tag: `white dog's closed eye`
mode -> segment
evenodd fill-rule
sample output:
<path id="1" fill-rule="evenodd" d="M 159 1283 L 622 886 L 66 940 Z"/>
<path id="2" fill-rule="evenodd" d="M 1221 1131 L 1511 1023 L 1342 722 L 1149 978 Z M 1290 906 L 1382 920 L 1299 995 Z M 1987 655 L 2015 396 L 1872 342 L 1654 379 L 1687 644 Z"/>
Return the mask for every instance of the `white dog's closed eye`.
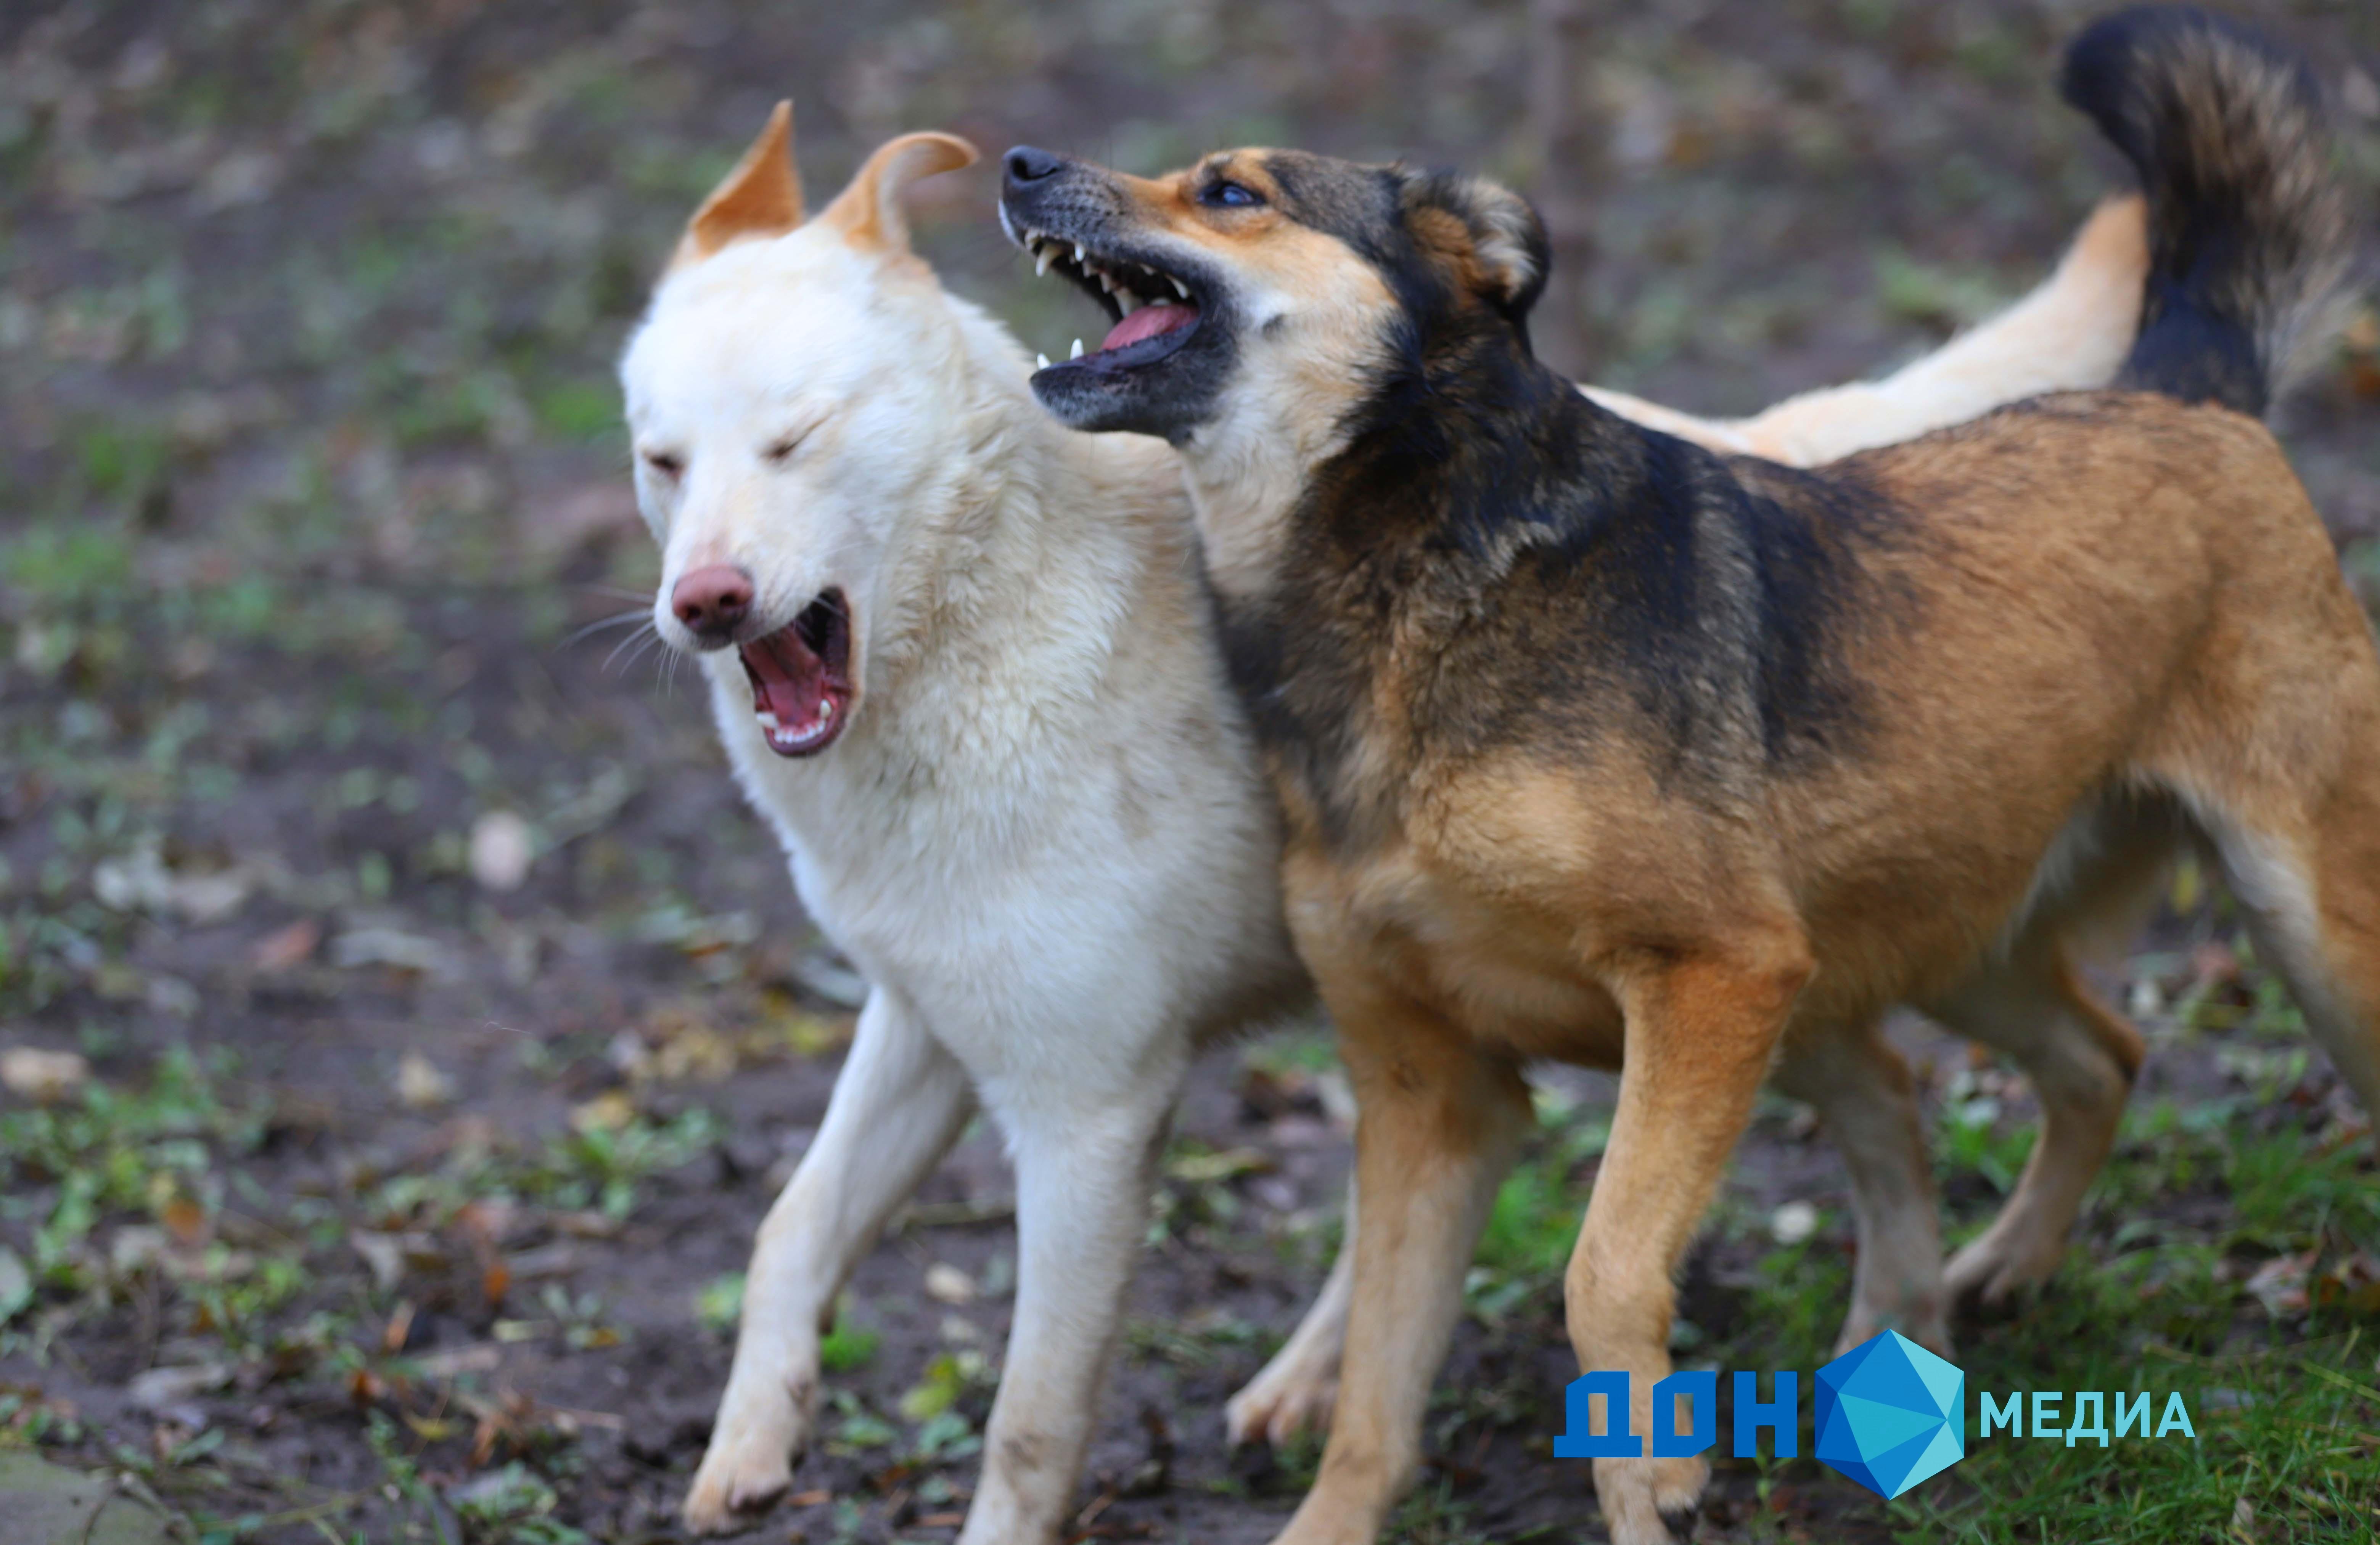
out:
<path id="1" fill-rule="evenodd" d="M 763 448 L 761 454 L 763 460 L 776 465 L 785 465 L 824 427 L 828 415 L 820 413 L 808 416 L 771 438 Z"/>

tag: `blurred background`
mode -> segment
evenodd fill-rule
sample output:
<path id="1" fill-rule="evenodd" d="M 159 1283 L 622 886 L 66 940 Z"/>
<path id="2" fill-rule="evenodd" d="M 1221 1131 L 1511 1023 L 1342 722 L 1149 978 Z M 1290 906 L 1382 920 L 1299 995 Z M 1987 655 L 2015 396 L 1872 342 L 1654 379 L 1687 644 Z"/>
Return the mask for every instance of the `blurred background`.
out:
<path id="1" fill-rule="evenodd" d="M 47 1539 L 101 1505 L 128 1539 L 186 1515 L 200 1539 L 663 1539 L 722 1376 L 748 1233 L 821 1113 L 858 986 L 800 918 L 773 843 L 731 791 L 690 672 L 622 640 L 657 571 L 630 496 L 613 363 L 682 221 L 786 94 L 814 207 L 885 137 L 917 127 L 1067 149 L 1149 174 L 1222 144 L 1271 143 L 1481 168 L 1533 193 L 1556 232 L 1558 281 L 1536 324 L 1544 352 L 1582 377 L 1711 413 L 1891 368 L 2025 290 L 2121 170 L 2052 86 L 2060 46 L 2099 6 L 2058 0 L 1610 0 L 776 4 L 298 0 L 10 5 L 0 11 L 0 1541 Z M 2089 1539 L 2362 1538 L 2380 1483 L 2367 1317 L 2380 1308 L 2380 1225 L 2360 1119 L 2213 899 L 2187 874 L 2155 936 L 2114 980 L 2157 1044 L 2138 1120 L 2085 1232 L 2100 1264 L 1993 1340 L 1996 1386 L 2083 1387 L 2055 1358 L 2098 1346 L 2233 1398 L 2230 1435 L 2158 1474 L 2159 1524 L 2089 1450 L 2038 1475 L 1977 1460 L 1890 1510 L 1807 1464 L 1724 1472 L 1706 1528 L 1720 1539 L 2031 1538 L 2045 1507 L 2108 1509 Z M 1319 1280 L 1342 1172 L 1327 1044 L 1309 1031 L 1221 1054 L 1202 1068 L 1168 1167 L 1127 1356 L 1086 1499 L 1085 1538 L 1269 1539 L 1314 1456 L 1224 1456 L 1216 1414 Z M 998 1143 L 974 1135 L 863 1273 L 834 1347 L 827 1442 L 766 1538 L 947 1539 L 967 1485 L 1014 1277 Z M 1431 1450 L 1439 1461 L 1402 1539 L 1594 1538 L 1582 1477 L 1543 1460 L 1564 1372 L 1553 1280 L 1601 1142 L 1599 1084 L 1548 1092 L 1548 1140 L 1500 1201 Z M 1682 1355 L 1815 1367 L 1840 1311 L 1850 1227 L 1832 1156 L 1782 1104 L 1767 1111 L 1690 1279 Z M 2380 600 L 2380 319 L 2367 303 L 2281 428 L 2359 585 Z M 1056 357 L 1086 320 L 999 238 L 989 164 L 920 186 L 920 244 L 948 282 Z M 2020 1080 L 1913 1031 L 1959 1226 L 1973 1226 L 2023 1160 L 2032 1108 Z M 2342 162 L 2368 225 L 2380 188 L 2380 8 L 2274 0 L 2228 6 L 2308 51 L 2339 108 Z M 2344 1447 L 2306 1448 L 2294 1410 L 2344 1399 Z"/>

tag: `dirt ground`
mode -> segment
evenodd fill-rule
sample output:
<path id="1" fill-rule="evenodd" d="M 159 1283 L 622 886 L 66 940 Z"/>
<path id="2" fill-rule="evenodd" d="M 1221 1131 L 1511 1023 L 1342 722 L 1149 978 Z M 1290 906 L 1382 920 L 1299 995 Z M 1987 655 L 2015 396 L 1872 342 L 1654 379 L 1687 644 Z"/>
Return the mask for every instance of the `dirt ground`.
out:
<path id="1" fill-rule="evenodd" d="M 0 1439 L 166 1504 L 196 1540 L 662 1540 L 707 1433 L 750 1234 L 825 1109 L 857 985 L 800 914 L 772 842 L 731 789 L 689 673 L 621 639 L 656 567 L 629 496 L 612 362 L 679 223 L 781 95 L 794 95 L 814 201 L 887 134 L 923 127 L 1075 149 L 1146 172 L 1237 141 L 1447 161 L 1545 185 L 1522 108 L 1528 10 L 1377 0 L 853 6 L 226 3 L 14 6 L 0 12 L 0 1050 L 74 1054 L 0 1070 Z M 1585 319 L 1592 378 L 1694 409 L 1731 411 L 1907 358 L 2026 287 L 2118 170 L 2049 85 L 2058 46 L 2092 7 L 2041 2 L 1591 6 L 1590 97 L 1604 123 Z M 2360 1114 L 2240 942 L 2225 905 L 2185 876 L 2152 939 L 2106 975 L 2153 1036 L 2138 1117 L 2059 1288 L 1996 1324 L 1964 1327 L 1973 1382 L 2059 1388 L 2078 1347 L 2205 1370 L 2214 1407 L 2285 1352 L 2280 1399 L 2349 1380 L 2345 1445 L 2272 1483 L 2210 1446 L 2189 1524 L 2123 1539 L 2372 1538 L 2380 1204 Z M 1079 1537 L 1251 1544 L 1270 1538 L 1310 1478 L 1316 1452 L 1227 1454 L 1220 1406 L 1293 1322 L 1329 1260 L 1346 1156 L 1324 1036 L 1298 1026 L 1207 1057 L 1185 1101 L 1083 1501 Z M 1011 1181 L 994 1134 L 975 1129 L 857 1275 L 838 1333 L 826 1442 L 749 1539 L 948 1539 L 963 1506 L 1009 1316 Z M 1559 1330 L 1559 1255 L 1598 1154 L 1602 1080 L 1552 1077 L 1545 1147 L 1502 1199 L 1430 1431 L 1434 1468 L 1402 1539 L 1600 1539 L 1582 1465 L 1549 1458 L 1570 1360 Z M 1840 1316 L 1851 1227 L 1840 1169 L 1802 1111 L 1766 1105 L 1686 1279 L 1680 1357 L 1726 1367 L 1815 1367 Z M 1857 1540 L 2017 1538 L 2031 1482 L 1976 1463 L 1890 1506 L 1807 1462 L 1721 1467 L 1702 1539 Z M 2360 585 L 2380 597 L 2380 317 L 2367 307 L 2281 429 Z M 1975 1226 L 2022 1160 L 2032 1110 L 2021 1082 L 1912 1021 L 1954 1222 Z M 1003 246 L 985 167 L 921 188 L 923 242 L 948 279 L 1054 356 L 1084 320 Z M 2365 5 L 2240 5 L 2308 50 L 2341 104 L 2344 162 L 2368 221 L 2380 183 L 2380 14 Z"/>

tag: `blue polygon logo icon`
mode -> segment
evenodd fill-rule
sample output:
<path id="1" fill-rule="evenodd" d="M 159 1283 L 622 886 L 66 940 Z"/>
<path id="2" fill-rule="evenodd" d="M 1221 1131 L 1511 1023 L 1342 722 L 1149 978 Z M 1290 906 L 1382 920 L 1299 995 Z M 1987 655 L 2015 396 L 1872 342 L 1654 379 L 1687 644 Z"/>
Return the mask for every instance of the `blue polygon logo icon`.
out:
<path id="1" fill-rule="evenodd" d="M 1815 1375 L 1815 1458 L 1844 1476 L 1889 1500 L 1964 1458 L 1963 1371 L 1899 1333 L 1887 1330 L 1818 1370 Z"/>

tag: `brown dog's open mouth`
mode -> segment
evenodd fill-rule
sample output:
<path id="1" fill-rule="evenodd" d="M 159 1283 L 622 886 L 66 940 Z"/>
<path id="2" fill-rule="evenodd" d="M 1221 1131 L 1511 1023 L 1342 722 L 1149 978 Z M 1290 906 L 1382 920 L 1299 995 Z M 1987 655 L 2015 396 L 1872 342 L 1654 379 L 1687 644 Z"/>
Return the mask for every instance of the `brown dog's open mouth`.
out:
<path id="1" fill-rule="evenodd" d="M 738 653 L 753 689 L 755 714 L 771 750 L 784 757 L 815 755 L 833 742 L 845 723 L 855 694 L 849 676 L 851 625 L 848 605 L 842 590 L 824 591 L 787 626 L 743 645 Z"/>
<path id="2" fill-rule="evenodd" d="M 1078 285 L 1108 312 L 1112 324 L 1099 348 L 1062 363 L 1088 368 L 1130 368 L 1151 363 L 1174 352 L 1191 336 L 1202 317 L 1196 296 L 1189 282 L 1134 260 L 1093 252 L 1079 243 L 1035 230 L 1024 231 L 1021 244 L 1034 257 L 1037 275 L 1053 271 Z M 1042 368 L 1054 368 L 1045 356 L 1039 362 Z"/>

